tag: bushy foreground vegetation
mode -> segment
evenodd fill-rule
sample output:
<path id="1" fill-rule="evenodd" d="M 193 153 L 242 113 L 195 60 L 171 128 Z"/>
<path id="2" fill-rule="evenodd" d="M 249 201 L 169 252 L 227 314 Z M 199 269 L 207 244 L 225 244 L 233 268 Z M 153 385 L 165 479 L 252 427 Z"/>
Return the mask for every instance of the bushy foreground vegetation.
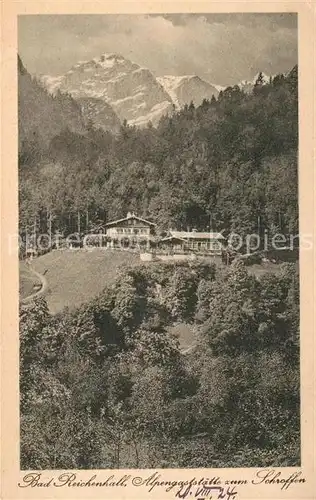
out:
<path id="1" fill-rule="evenodd" d="M 283 466 L 299 465 L 300 460 L 299 405 L 299 283 L 295 265 L 283 264 L 279 275 L 265 275 L 257 279 L 249 275 L 242 262 L 236 261 L 229 267 L 222 269 L 203 264 L 157 264 L 123 268 L 115 283 L 107 286 L 95 300 L 75 311 L 67 311 L 51 316 L 43 299 L 20 311 L 21 465 L 22 469 L 164 467 Z M 188 355 L 181 354 L 177 341 L 166 332 L 168 326 L 178 321 L 193 323 L 198 332 L 197 345 Z"/>

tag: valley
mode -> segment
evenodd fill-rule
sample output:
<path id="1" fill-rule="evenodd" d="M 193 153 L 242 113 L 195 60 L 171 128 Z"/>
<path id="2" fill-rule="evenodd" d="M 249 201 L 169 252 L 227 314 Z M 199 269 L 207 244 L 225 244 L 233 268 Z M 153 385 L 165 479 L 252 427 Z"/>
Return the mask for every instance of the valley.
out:
<path id="1" fill-rule="evenodd" d="M 53 16 L 49 28 L 55 35 L 56 51 L 48 42 L 37 56 L 20 44 L 24 56 L 18 59 L 19 155 L 20 361 L 20 465 L 23 470 L 80 469 L 179 469 L 251 467 L 296 467 L 301 463 L 300 396 L 300 305 L 298 175 L 298 88 L 299 70 L 295 51 L 280 62 L 276 57 L 284 31 L 284 17 L 222 14 L 217 18 L 189 14 L 184 16 Z M 34 36 L 43 39 L 48 16 L 22 16 L 21 23 L 34 52 Z M 244 44 L 251 25 L 255 44 Z M 165 28 L 159 37 L 151 24 Z M 148 41 L 136 51 L 140 36 Z M 270 46 L 278 25 L 281 31 Z M 62 40 L 73 41 L 64 49 Z M 211 45 L 219 29 L 221 37 Z M 262 32 L 263 22 L 270 28 Z"/>

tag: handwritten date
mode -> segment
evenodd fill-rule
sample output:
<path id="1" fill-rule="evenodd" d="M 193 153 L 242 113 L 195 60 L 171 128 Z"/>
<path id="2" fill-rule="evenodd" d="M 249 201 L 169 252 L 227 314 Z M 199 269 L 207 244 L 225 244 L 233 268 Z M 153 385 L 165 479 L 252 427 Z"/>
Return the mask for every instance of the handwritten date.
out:
<path id="1" fill-rule="evenodd" d="M 210 486 L 204 486 L 198 487 L 195 491 L 192 491 L 192 487 L 190 486 L 180 488 L 176 493 L 175 497 L 178 498 L 183 499 L 191 496 L 196 500 L 236 500 L 237 496 L 237 492 L 234 486 L 232 487 Z"/>

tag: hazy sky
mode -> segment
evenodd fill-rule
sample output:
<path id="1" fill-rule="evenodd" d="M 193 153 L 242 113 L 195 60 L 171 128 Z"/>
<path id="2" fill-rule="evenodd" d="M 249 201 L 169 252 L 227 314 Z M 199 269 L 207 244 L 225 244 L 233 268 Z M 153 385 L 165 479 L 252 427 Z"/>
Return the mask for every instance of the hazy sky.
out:
<path id="1" fill-rule="evenodd" d="M 236 84 L 243 79 L 250 79 L 259 71 L 272 74 L 288 71 L 297 63 L 297 14 L 204 14 L 110 15 L 99 15 L 51 15 L 19 16 L 19 52 L 25 66 L 30 73 L 57 75 L 62 74 L 78 61 L 90 59 L 106 52 L 116 52 L 149 69 L 157 76 L 171 74 L 175 75 L 196 74 L 211 82 L 222 85 Z"/>

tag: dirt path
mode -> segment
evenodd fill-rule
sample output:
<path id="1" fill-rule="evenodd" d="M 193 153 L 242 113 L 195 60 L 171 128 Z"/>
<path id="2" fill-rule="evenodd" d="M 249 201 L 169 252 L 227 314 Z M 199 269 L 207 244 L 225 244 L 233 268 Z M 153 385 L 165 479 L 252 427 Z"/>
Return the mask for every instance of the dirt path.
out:
<path id="1" fill-rule="evenodd" d="M 192 344 L 192 345 L 186 348 L 182 349 L 180 349 L 180 353 L 183 355 L 187 354 L 191 352 L 195 349 L 196 345 L 197 344 Z"/>
<path id="2" fill-rule="evenodd" d="M 36 271 L 30 266 L 27 268 L 39 279 L 41 284 L 41 288 L 37 291 L 26 297 L 20 301 L 23 304 L 27 304 L 31 302 L 33 300 L 37 298 L 42 296 L 44 294 L 48 287 L 48 283 L 46 277 Z"/>

